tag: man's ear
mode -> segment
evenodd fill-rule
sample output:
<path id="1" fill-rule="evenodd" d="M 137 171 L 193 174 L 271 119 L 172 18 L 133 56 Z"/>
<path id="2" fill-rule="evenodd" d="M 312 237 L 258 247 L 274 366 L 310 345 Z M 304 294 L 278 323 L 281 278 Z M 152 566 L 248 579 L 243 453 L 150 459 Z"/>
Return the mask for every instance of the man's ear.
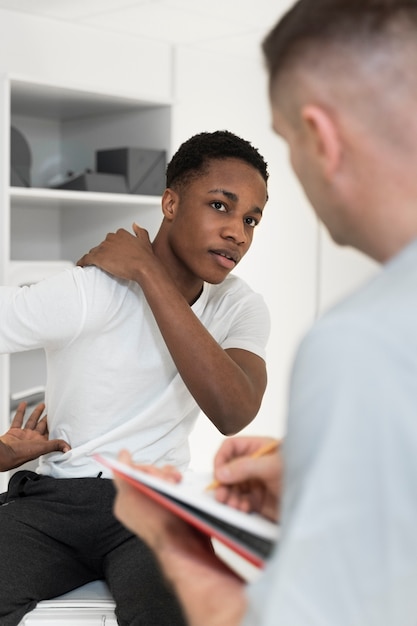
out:
<path id="1" fill-rule="evenodd" d="M 178 205 L 179 199 L 177 192 L 170 188 L 166 188 L 163 194 L 161 203 L 162 207 L 163 214 L 166 219 L 170 221 L 175 217 L 176 210 Z"/>
<path id="2" fill-rule="evenodd" d="M 313 152 L 321 165 L 324 176 L 328 178 L 332 176 L 339 166 L 341 158 L 341 146 L 340 139 L 337 127 L 331 116 L 322 107 L 315 105 L 306 105 L 302 111 L 302 117 L 309 141 Z"/>

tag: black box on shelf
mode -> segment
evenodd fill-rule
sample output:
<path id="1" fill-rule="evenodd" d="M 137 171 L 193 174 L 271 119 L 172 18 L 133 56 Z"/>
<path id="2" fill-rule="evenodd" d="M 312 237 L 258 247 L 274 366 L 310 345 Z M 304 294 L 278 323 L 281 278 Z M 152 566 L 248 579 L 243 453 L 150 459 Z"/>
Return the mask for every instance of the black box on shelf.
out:
<path id="1" fill-rule="evenodd" d="M 96 153 L 96 168 L 98 172 L 118 174 L 125 176 L 127 185 L 128 193 L 134 194 L 151 195 L 161 195 L 165 188 L 166 153 L 165 151 L 140 148 L 117 148 L 113 149 L 99 150 Z"/>
<path id="2" fill-rule="evenodd" d="M 126 180 L 124 176 L 113 174 L 107 174 L 92 172 L 75 176 L 54 187 L 56 189 L 60 189 L 84 191 L 96 192 L 117 193 L 125 194 L 127 191 Z"/>

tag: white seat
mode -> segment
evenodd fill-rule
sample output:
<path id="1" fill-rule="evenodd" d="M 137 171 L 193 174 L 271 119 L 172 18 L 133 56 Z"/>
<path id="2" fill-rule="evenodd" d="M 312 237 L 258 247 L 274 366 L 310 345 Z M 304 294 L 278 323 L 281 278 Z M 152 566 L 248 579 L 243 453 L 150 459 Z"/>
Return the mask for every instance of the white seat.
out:
<path id="1" fill-rule="evenodd" d="M 114 611 L 115 603 L 104 581 L 95 581 L 56 598 L 39 602 L 36 608 L 24 617 L 19 626 L 118 626 Z"/>

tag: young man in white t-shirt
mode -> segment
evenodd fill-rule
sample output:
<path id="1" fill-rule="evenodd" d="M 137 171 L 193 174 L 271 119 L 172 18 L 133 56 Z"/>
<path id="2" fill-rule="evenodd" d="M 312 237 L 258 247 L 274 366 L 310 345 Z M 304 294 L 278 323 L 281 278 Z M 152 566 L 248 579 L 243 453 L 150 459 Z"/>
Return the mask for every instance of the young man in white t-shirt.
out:
<path id="1" fill-rule="evenodd" d="M 72 449 L 42 457 L 36 472 L 17 472 L 11 479 L 8 492 L 0 497 L 0 553 L 0 621 L 3 626 L 14 626 L 39 600 L 63 593 L 94 579 L 105 578 L 116 601 L 119 624 L 171 626 L 184 623 L 178 603 L 165 584 L 149 548 L 115 520 L 112 511 L 114 489 L 110 475 L 93 458 L 94 453 L 115 454 L 127 446 L 136 461 L 143 463 L 171 463 L 185 469 L 189 460 L 188 435 L 201 411 L 225 434 L 237 433 L 257 415 L 266 385 L 265 349 L 269 331 L 269 316 L 263 299 L 238 277 L 228 275 L 248 251 L 267 200 L 267 166 L 257 150 L 246 141 L 227 131 L 197 134 L 181 146 L 167 167 L 167 187 L 162 199 L 163 222 L 152 243 L 146 231 L 135 225 L 133 235 L 121 229 L 79 261 L 81 266 L 29 287 L 18 288 L 0 287 L 0 352 L 7 353 L 44 347 L 48 369 L 46 400 L 50 438 L 66 440 Z"/>

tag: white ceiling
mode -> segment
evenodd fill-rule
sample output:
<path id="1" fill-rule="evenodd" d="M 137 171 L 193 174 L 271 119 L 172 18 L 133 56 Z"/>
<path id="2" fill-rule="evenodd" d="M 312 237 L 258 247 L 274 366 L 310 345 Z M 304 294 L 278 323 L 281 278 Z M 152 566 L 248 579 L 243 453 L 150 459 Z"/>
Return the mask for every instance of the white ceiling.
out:
<path id="1" fill-rule="evenodd" d="M 246 57 L 252 57 L 259 54 L 260 43 L 269 29 L 294 0 L 0 0 L 0 8 L 16 12 L 22 12 L 47 18 L 124 34 L 128 36 L 153 39 L 174 44 L 183 44 L 199 48 Z"/>

